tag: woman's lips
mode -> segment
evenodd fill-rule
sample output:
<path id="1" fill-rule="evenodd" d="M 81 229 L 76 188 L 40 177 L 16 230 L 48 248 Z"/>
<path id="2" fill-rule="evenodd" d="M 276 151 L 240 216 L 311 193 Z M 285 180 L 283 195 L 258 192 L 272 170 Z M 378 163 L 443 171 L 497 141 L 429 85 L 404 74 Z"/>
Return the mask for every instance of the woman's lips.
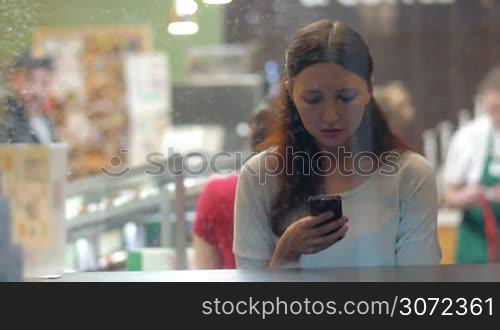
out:
<path id="1" fill-rule="evenodd" d="M 340 135 L 344 132 L 344 129 L 323 129 L 319 131 L 324 135 L 324 136 L 332 138 L 338 137 Z"/>

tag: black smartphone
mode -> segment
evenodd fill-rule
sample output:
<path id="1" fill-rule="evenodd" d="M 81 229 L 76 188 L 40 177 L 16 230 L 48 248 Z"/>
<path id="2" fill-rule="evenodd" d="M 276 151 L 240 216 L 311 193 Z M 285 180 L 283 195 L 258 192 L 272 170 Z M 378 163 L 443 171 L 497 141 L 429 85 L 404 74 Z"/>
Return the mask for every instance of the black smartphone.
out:
<path id="1" fill-rule="evenodd" d="M 334 195 L 318 195 L 316 196 L 312 196 L 308 198 L 309 209 L 312 216 L 316 216 L 325 212 L 330 211 L 334 213 L 333 217 L 320 224 L 319 226 L 323 225 L 326 223 L 337 220 L 343 216 L 342 209 L 342 200 L 340 196 Z"/>

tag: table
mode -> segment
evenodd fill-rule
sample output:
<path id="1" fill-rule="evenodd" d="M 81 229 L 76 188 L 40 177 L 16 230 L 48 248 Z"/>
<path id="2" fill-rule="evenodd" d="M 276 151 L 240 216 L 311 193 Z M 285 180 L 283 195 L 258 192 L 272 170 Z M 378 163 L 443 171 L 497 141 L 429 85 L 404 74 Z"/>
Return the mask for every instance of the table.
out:
<path id="1" fill-rule="evenodd" d="M 55 282 L 500 282 L 500 264 L 486 264 L 484 265 L 451 265 L 388 267 L 342 268 L 316 269 L 249 270 L 195 270 L 173 271 L 123 272 L 100 272 L 78 273 L 66 273 L 56 278 L 36 278 L 26 279 L 30 281 Z"/>

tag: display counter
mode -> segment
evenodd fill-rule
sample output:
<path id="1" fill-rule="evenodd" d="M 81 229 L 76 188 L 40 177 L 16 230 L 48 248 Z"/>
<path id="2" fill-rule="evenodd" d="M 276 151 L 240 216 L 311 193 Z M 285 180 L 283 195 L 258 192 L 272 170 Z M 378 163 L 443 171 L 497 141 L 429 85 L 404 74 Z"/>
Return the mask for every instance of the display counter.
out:
<path id="1" fill-rule="evenodd" d="M 500 264 L 488 264 L 484 265 L 446 265 L 424 266 L 386 267 L 311 269 L 255 270 L 198 270 L 176 271 L 138 272 L 101 272 L 79 273 L 68 273 L 56 278 L 44 278 L 26 279 L 30 281 L 57 282 L 495 282 L 500 281 Z"/>

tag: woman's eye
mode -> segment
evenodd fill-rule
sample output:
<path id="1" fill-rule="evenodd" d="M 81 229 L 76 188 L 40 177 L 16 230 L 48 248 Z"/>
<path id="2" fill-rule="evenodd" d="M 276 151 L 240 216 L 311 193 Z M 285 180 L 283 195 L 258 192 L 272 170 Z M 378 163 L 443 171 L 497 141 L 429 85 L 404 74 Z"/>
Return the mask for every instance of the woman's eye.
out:
<path id="1" fill-rule="evenodd" d="M 312 97 L 304 97 L 303 99 L 305 103 L 310 104 L 312 105 L 317 104 L 321 102 L 321 96 L 314 96 Z"/>
<path id="2" fill-rule="evenodd" d="M 342 102 L 347 103 L 351 102 L 357 97 L 357 93 L 354 91 L 345 91 L 347 92 L 342 92 L 338 94 L 338 97 Z"/>
<path id="3" fill-rule="evenodd" d="M 349 103 L 353 101 L 356 97 L 357 96 L 339 96 L 339 98 L 342 102 L 347 103 Z"/>

